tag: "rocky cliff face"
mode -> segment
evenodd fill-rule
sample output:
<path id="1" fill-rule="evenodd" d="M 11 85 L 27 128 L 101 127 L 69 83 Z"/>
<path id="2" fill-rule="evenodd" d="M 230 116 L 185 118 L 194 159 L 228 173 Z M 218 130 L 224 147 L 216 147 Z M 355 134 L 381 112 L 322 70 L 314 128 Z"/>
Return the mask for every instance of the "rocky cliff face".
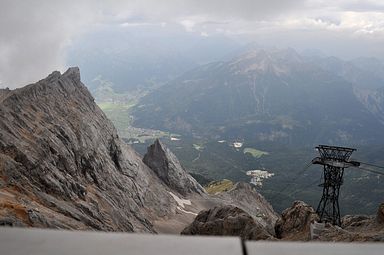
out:
<path id="1" fill-rule="evenodd" d="M 0 97 L 0 225 L 9 225 L 79 229 L 94 229 L 112 231 L 122 231 L 155 232 L 151 220 L 174 213 L 177 204 L 169 193 L 170 189 L 161 183 L 157 176 L 142 161 L 140 156 L 120 140 L 112 124 L 94 102 L 93 98 L 81 82 L 78 68 L 71 68 L 63 74 L 55 71 L 45 79 L 20 89 L 12 90 L 1 90 Z"/>

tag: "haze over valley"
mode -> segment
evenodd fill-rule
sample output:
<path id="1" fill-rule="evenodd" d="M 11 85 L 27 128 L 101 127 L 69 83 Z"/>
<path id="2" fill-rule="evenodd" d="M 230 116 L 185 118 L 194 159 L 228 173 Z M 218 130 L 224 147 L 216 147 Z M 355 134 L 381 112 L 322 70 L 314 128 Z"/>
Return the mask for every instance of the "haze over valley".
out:
<path id="1" fill-rule="evenodd" d="M 241 240 L 330 241 L 384 241 L 384 5 L 379 1 L 342 0 L 333 2 L 319 0 L 279 1 L 227 0 L 189 1 L 168 0 L 120 1 L 5 1 L 0 4 L 0 172 L 0 226 L 47 228 L 164 234 L 238 236 Z"/>
<path id="2" fill-rule="evenodd" d="M 104 61 L 94 61 L 94 53 L 90 58 L 82 57 L 86 71 L 91 73 L 88 83 L 96 101 L 116 126 L 121 137 L 141 153 L 145 153 L 147 146 L 160 137 L 176 154 L 187 168 L 204 185 L 213 180 L 228 179 L 234 181 L 251 181 L 246 171 L 258 169 L 267 170 L 275 174 L 265 182 L 260 192 L 269 199 L 277 210 L 283 210 L 296 199 L 302 199 L 316 206 L 321 189 L 317 185 L 321 183 L 321 169 L 313 166 L 300 175 L 301 170 L 318 154 L 313 148 L 319 144 L 334 144 L 359 148 L 355 155 L 359 160 L 382 164 L 382 157 L 370 158 L 371 153 L 378 155 L 382 148 L 384 136 L 382 132 L 384 116 L 383 91 L 384 78 L 380 74 L 384 63 L 376 58 L 357 58 L 347 60 L 310 51 L 259 45 L 255 43 L 240 44 L 224 38 L 202 38 L 179 32 L 179 38 L 189 36 L 200 43 L 193 50 L 197 52 L 213 48 L 211 61 L 199 58 L 188 49 L 188 43 L 182 44 L 184 49 L 178 51 L 182 57 L 175 61 L 171 58 L 160 58 L 154 53 L 146 51 L 147 47 L 136 45 L 134 53 L 138 55 L 138 61 L 114 66 L 107 61 L 123 62 L 130 58 L 124 54 L 104 57 Z M 382 189 L 380 176 L 351 169 L 346 172 L 346 184 L 342 193 L 344 213 L 372 213 L 375 209 L 375 205 L 380 202 Z M 160 39 L 159 48 L 153 50 L 162 52 L 173 52 L 172 39 L 164 37 Z M 134 71 L 136 83 L 121 82 L 123 76 L 131 77 L 130 69 Z M 185 61 L 191 65 L 185 68 L 177 62 L 181 59 L 191 59 L 193 55 L 195 61 Z M 374 185 L 376 192 L 358 194 L 357 190 L 368 189 Z M 149 61 L 142 65 L 149 67 L 142 73 L 136 71 L 141 65 L 140 61 Z M 132 43 L 121 47 L 120 52 L 129 52 Z M 102 68 L 93 67 L 92 63 L 101 63 Z M 292 185 L 284 191 L 287 180 Z M 235 142 L 242 146 L 236 148 Z M 226 47 L 217 49 L 217 45 Z"/>

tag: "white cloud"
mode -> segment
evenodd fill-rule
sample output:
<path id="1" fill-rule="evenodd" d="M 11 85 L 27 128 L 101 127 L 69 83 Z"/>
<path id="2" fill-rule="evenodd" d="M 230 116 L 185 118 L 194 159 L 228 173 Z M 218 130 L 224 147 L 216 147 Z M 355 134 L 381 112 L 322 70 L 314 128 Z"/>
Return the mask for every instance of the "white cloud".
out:
<path id="1" fill-rule="evenodd" d="M 78 4 L 77 1 L 67 1 L 63 2 L 55 1 L 28 1 L 2 0 L 0 11 L 0 80 L 2 80 L 2 86 L 8 86 L 13 87 L 38 80 L 44 77 L 49 73 L 56 69 L 63 69 L 64 65 L 63 49 L 70 43 L 71 39 L 87 27 L 82 25 L 97 21 L 95 13 L 82 12 L 85 7 L 85 2 Z"/>
<path id="2" fill-rule="evenodd" d="M 193 31 L 193 27 L 194 27 L 196 23 L 192 20 L 190 19 L 187 19 L 180 21 L 180 23 L 186 30 L 186 31 L 190 32 Z"/>
<path id="3" fill-rule="evenodd" d="M 376 12 L 365 12 L 361 13 L 351 12 L 344 12 L 341 16 L 341 22 L 340 27 L 350 30 L 357 34 L 376 34 L 384 36 L 384 13 Z"/>

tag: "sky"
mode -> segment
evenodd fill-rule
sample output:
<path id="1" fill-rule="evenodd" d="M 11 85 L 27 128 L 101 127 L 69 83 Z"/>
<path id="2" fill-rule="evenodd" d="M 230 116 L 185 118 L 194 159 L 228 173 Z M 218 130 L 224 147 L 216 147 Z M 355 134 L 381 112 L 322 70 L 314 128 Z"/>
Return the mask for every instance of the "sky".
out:
<path id="1" fill-rule="evenodd" d="M 253 41 L 266 45 L 273 45 L 279 47 L 292 47 L 297 49 L 316 48 L 328 54 L 348 59 L 360 56 L 373 56 L 384 60 L 384 0 L 335 0 L 331 1 L 319 0 L 198 0 L 110 0 L 106 1 L 96 0 L 68 0 L 64 1 L 48 0 L 0 0 L 0 87 L 16 87 L 39 80 L 54 70 L 65 71 L 67 49 L 75 40 L 101 28 L 117 26 L 122 27 L 158 26 L 164 28 L 176 25 L 181 27 L 187 32 L 202 36 L 222 35 L 240 41 Z"/>

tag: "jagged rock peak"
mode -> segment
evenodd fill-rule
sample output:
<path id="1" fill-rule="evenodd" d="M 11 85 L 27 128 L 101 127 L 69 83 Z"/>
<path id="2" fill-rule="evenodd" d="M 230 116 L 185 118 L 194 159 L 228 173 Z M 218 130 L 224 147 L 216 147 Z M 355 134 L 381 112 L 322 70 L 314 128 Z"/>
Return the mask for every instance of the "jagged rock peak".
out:
<path id="1" fill-rule="evenodd" d="M 199 183 L 190 175 L 187 172 L 182 166 L 176 156 L 157 138 L 154 143 L 148 147 L 147 152 L 143 158 L 143 162 L 156 173 L 156 174 L 164 183 L 184 196 L 191 192 L 205 193 L 205 191 Z"/>
<path id="2" fill-rule="evenodd" d="M 9 106 L 13 104 L 15 105 L 26 102 L 40 99 L 39 103 L 43 104 L 44 103 L 51 104 L 55 102 L 54 98 L 58 98 L 62 96 L 66 98 L 73 97 L 83 100 L 89 106 L 95 107 L 94 99 L 84 84 L 81 82 L 80 71 L 78 67 L 72 67 L 62 74 L 58 71 L 53 72 L 45 78 L 37 82 L 24 87 L 6 91 L 5 89 L 0 95 L 0 102 Z"/>
<path id="3" fill-rule="evenodd" d="M 44 79 L 43 79 L 38 82 L 46 81 L 51 83 L 61 78 L 62 77 L 70 78 L 77 82 L 80 82 L 81 79 L 80 74 L 80 69 L 77 67 L 71 67 L 67 69 L 67 71 L 62 74 L 58 71 L 54 71 Z"/>
<path id="4" fill-rule="evenodd" d="M 78 67 L 71 67 L 67 69 L 67 71 L 62 74 L 58 71 L 54 71 L 44 79 L 40 80 L 37 84 L 43 84 L 47 86 L 53 86 L 51 87 L 59 86 L 63 87 L 65 89 L 69 90 L 72 86 L 79 87 L 83 87 L 85 88 L 84 84 L 82 84 L 81 80 L 80 71 Z"/>
<path id="5" fill-rule="evenodd" d="M 74 78 L 80 80 L 80 71 L 79 67 L 71 67 L 62 75 L 67 76 L 69 76 Z"/>

